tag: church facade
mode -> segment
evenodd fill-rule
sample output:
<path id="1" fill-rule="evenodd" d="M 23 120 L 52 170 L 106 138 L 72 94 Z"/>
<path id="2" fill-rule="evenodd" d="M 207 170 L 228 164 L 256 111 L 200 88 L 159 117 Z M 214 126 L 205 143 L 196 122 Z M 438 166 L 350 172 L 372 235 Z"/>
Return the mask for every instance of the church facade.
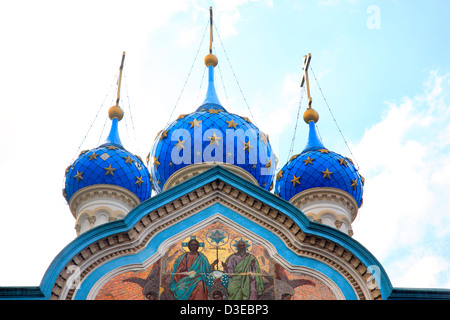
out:
<path id="1" fill-rule="evenodd" d="M 141 158 L 127 151 L 120 141 L 119 125 L 123 112 L 118 103 L 110 109 L 111 131 L 105 142 L 96 148 L 82 152 L 66 170 L 63 194 L 75 219 L 76 239 L 65 247 L 53 260 L 38 287 L 0 287 L 0 299 L 57 300 L 361 300 L 424 299 L 450 299 L 450 291 L 443 289 L 410 289 L 393 287 L 381 263 L 361 244 L 352 237 L 352 224 L 363 201 L 364 179 L 350 159 L 327 149 L 318 137 L 315 125 L 320 117 L 309 103 L 303 118 L 310 130 L 306 147 L 279 168 L 267 134 L 261 131 L 247 118 L 228 112 L 218 99 L 214 85 L 214 69 L 219 61 L 210 51 L 204 60 L 210 76 L 205 101 L 189 114 L 183 114 L 158 133 L 146 164 Z M 304 60 L 302 86 L 306 86 L 310 101 L 308 75 L 309 55 Z"/>

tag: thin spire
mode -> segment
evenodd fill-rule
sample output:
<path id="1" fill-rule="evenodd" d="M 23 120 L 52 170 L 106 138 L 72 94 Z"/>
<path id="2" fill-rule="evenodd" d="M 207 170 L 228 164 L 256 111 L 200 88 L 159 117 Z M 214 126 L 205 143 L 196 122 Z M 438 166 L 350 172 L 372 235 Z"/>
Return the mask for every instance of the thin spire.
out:
<path id="1" fill-rule="evenodd" d="M 204 60 L 205 64 L 208 69 L 208 86 L 206 95 L 205 99 L 202 104 L 196 111 L 200 111 L 208 106 L 216 108 L 224 109 L 219 100 L 215 89 L 214 78 L 214 68 L 218 65 L 218 60 L 216 56 L 212 53 L 213 33 L 213 14 L 212 7 L 210 7 L 210 40 L 209 53 Z"/>
<path id="2" fill-rule="evenodd" d="M 210 6 L 210 42 L 209 53 L 212 54 L 212 50 L 213 34 L 213 15 L 212 6 Z"/>
<path id="3" fill-rule="evenodd" d="M 316 129 L 316 124 L 319 119 L 319 115 L 317 111 L 312 108 L 312 101 L 309 84 L 308 71 L 311 59 L 311 53 L 304 56 L 303 63 L 303 73 L 300 86 L 303 87 L 306 83 L 306 88 L 308 100 L 308 105 L 307 109 L 304 113 L 303 117 L 304 121 L 308 124 L 309 128 L 308 142 L 303 152 L 313 150 L 325 149 L 325 148 L 319 138 Z"/>
<path id="4" fill-rule="evenodd" d="M 122 57 L 119 74 L 118 85 L 117 93 L 116 106 L 119 107 L 120 96 L 121 88 L 121 83 L 123 68 L 125 56 L 125 52 L 124 50 Z"/>
<path id="5" fill-rule="evenodd" d="M 108 113 L 109 117 L 112 121 L 110 132 L 104 144 L 113 144 L 117 145 L 122 146 L 118 130 L 118 123 L 123 117 L 124 113 L 119 104 L 120 100 L 121 82 L 124 63 L 125 55 L 125 50 L 122 56 L 121 64 L 119 70 L 119 74 L 117 94 L 116 104 L 109 109 Z"/>

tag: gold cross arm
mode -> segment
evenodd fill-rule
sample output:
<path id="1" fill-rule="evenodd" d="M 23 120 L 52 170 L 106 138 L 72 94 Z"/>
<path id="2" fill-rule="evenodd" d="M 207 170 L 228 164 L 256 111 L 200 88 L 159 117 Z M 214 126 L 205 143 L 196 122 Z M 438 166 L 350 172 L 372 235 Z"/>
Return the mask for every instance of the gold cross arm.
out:
<path id="1" fill-rule="evenodd" d="M 303 88 L 306 82 L 306 87 L 308 99 L 308 105 L 311 109 L 312 99 L 310 95 L 310 89 L 309 84 L 308 71 L 311 59 L 311 53 L 308 53 L 310 54 L 304 56 L 303 61 L 303 65 L 302 67 L 303 73 L 300 86 Z"/>

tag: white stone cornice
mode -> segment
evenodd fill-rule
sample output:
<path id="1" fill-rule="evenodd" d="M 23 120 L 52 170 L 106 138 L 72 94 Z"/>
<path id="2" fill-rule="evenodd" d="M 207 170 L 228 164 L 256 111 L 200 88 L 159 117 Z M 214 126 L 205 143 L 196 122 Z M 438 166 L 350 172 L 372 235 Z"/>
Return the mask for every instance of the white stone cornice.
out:
<path id="1" fill-rule="evenodd" d="M 259 185 L 255 177 L 245 170 L 238 166 L 230 164 L 219 162 L 202 162 L 204 163 L 192 164 L 187 166 L 176 171 L 169 177 L 164 185 L 163 190 L 164 191 L 197 175 L 217 165 L 222 166 L 228 170 L 257 185 Z"/>
<path id="2" fill-rule="evenodd" d="M 85 201 L 93 199 L 102 197 L 111 198 L 119 200 L 123 202 L 132 208 L 138 205 L 140 202 L 139 198 L 132 192 L 122 187 L 114 185 L 104 184 L 94 185 L 85 187 L 79 190 L 71 197 L 69 205 L 71 211 L 74 217 L 76 218 L 78 208 Z"/>
<path id="3" fill-rule="evenodd" d="M 318 188 L 313 188 L 305 190 L 294 196 L 288 201 L 301 210 L 306 205 L 318 201 L 330 201 L 335 202 L 343 207 L 349 214 L 349 218 L 351 218 L 351 222 L 353 222 L 357 215 L 358 211 L 358 206 L 356 200 L 348 193 L 342 190 L 335 188 L 323 187 Z"/>

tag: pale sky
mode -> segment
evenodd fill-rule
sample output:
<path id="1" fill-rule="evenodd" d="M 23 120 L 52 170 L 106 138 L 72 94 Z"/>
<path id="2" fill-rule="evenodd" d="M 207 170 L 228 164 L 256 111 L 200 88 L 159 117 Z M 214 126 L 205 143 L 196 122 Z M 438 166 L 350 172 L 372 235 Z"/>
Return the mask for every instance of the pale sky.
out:
<path id="1" fill-rule="evenodd" d="M 118 129 L 125 148 L 145 159 L 159 130 L 182 113 L 193 112 L 203 100 L 206 89 L 203 59 L 208 52 L 208 36 L 205 32 L 209 17 L 209 5 L 213 6 L 215 23 L 214 50 L 219 60 L 216 83 L 219 99 L 228 111 L 250 117 L 259 128 L 268 134 L 282 166 L 288 158 L 299 106 L 302 56 L 312 53 L 310 82 L 314 108 L 320 113 L 319 131 L 325 147 L 346 156 L 353 155 L 365 180 L 364 203 L 353 225 L 355 239 L 372 252 L 385 268 L 394 287 L 450 288 L 450 156 L 450 58 L 449 23 L 450 2 L 443 0 L 310 0 L 136 1 L 18 1 L 0 2 L 0 86 L 2 101 L 0 124 L 0 169 L 1 183 L 0 240 L 2 252 L 0 267 L 0 286 L 37 286 L 55 256 L 76 237 L 75 221 L 62 195 L 65 170 L 81 151 L 98 146 L 106 137 L 110 124 L 106 111 L 115 103 L 116 83 L 122 52 L 126 51 L 121 105 L 126 114 Z M 300 117 L 293 151 L 299 153 L 306 145 L 307 127 Z M 305 98 L 301 105 L 300 116 L 305 109 Z"/>

